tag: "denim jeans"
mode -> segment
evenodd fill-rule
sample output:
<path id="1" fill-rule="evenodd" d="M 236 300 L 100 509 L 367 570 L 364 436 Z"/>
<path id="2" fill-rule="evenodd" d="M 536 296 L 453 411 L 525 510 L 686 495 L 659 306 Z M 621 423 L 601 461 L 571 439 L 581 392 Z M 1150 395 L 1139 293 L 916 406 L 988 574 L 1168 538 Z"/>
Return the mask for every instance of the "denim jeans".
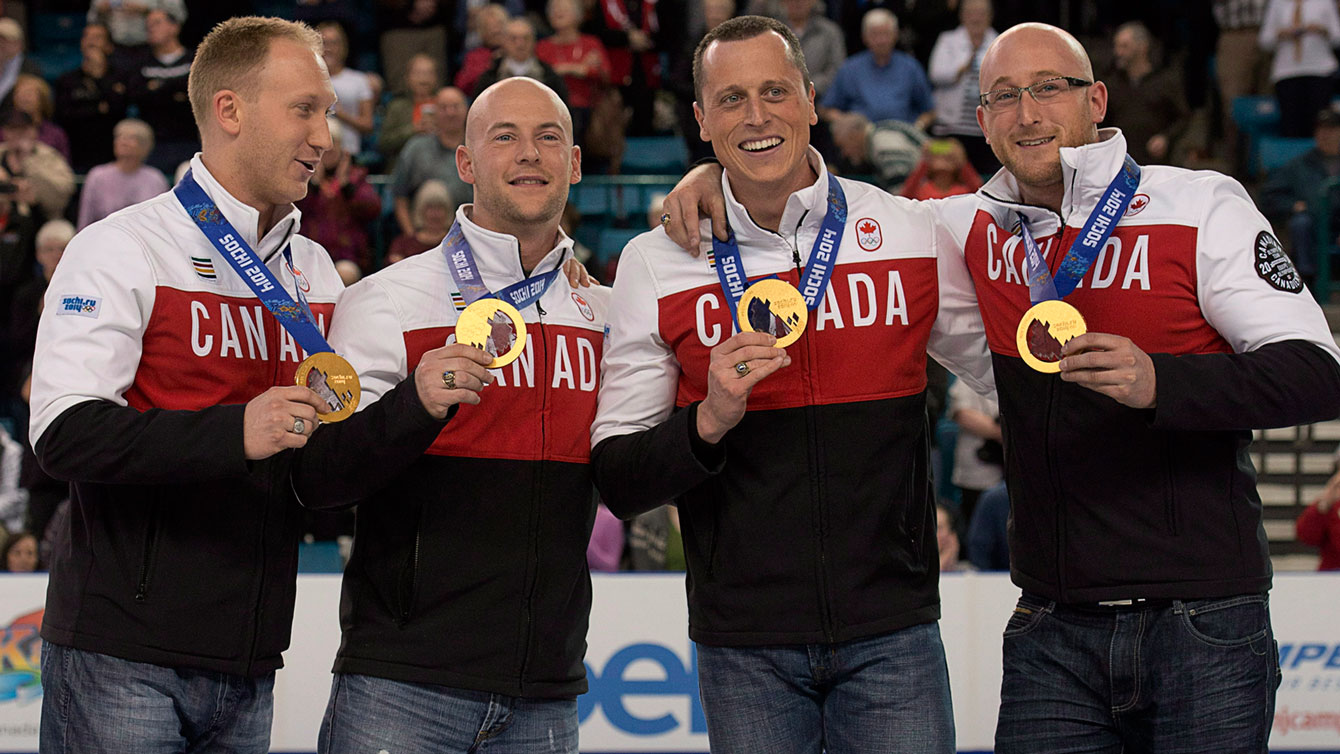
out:
<path id="1" fill-rule="evenodd" d="M 746 647 L 697 646 L 700 689 L 712 754 L 756 753 L 777 754 L 890 754 L 898 751 L 913 754 L 954 753 L 954 728 L 946 661 L 937 623 L 929 623 L 874 637 L 835 644 Z"/>
<path id="2" fill-rule="evenodd" d="M 43 697 L 39 747 L 43 754 L 268 754 L 272 723 L 274 672 L 254 678 L 207 671 L 171 668 L 131 661 L 45 642 L 41 650 Z"/>
<path id="3" fill-rule="evenodd" d="M 573 700 L 527 699 L 425 684 L 410 683 L 357 674 L 336 674 L 318 740 L 319 754 L 377 754 L 384 751 L 394 754 L 472 754 L 490 752 L 501 754 L 577 753 L 578 735 L 577 701 Z"/>
<path id="4" fill-rule="evenodd" d="M 1024 593 L 1004 630 L 1004 657 L 1000 715 L 996 733 L 997 754 L 1134 753 L 1266 752 L 1279 682 L 1278 651 L 1270 626 L 1267 596 L 1259 595 L 1125 607 L 1085 607 L 1061 605 Z"/>

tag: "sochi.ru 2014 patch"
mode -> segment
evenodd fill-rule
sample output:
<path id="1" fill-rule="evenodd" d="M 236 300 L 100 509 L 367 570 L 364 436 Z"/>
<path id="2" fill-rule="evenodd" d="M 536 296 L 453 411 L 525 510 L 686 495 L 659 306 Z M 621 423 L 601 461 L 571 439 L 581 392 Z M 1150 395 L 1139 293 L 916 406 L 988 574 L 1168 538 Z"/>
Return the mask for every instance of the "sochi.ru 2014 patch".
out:
<path id="1" fill-rule="evenodd" d="M 1253 264 L 1259 277 L 1280 291 L 1299 293 L 1304 286 L 1303 282 L 1292 262 L 1284 252 L 1278 240 L 1269 231 L 1261 231 L 1255 239 Z"/>

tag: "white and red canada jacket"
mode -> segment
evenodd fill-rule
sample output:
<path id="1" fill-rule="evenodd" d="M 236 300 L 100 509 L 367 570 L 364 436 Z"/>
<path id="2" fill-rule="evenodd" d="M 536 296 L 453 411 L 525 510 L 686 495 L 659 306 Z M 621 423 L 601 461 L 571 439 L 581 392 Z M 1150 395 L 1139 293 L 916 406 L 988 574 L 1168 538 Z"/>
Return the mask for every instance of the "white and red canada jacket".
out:
<path id="1" fill-rule="evenodd" d="M 732 335 L 733 324 L 711 254 L 692 258 L 658 230 L 636 237 L 622 253 L 611 306 L 598 415 L 592 431 L 596 480 L 609 507 L 625 518 L 670 499 L 679 503 L 689 575 L 690 634 L 695 640 L 723 646 L 849 640 L 930 621 L 938 616 L 934 501 L 929 483 L 925 400 L 927 352 L 983 390 L 992 380 L 979 313 L 960 257 L 942 255 L 929 208 L 867 185 L 840 179 L 848 205 L 847 222 L 828 289 L 799 340 L 787 348 L 793 363 L 756 385 L 748 400 L 747 415 L 718 445 L 724 463 L 705 466 L 691 418 L 706 395 L 710 350 Z M 729 176 L 722 177 L 729 221 L 749 280 L 774 274 L 795 286 L 828 208 L 828 175 L 817 152 L 810 152 L 816 183 L 789 196 L 777 233 L 758 227 L 732 195 Z"/>
<path id="2" fill-rule="evenodd" d="M 244 404 L 272 386 L 294 384 L 295 369 L 305 355 L 209 241 L 171 191 L 89 225 L 70 242 L 46 292 L 33 367 L 31 437 L 40 462 L 52 475 L 72 482 L 71 545 L 54 553 L 43 633 L 45 640 L 138 661 L 258 675 L 276 668 L 289 639 L 301 513 L 288 486 L 288 452 L 255 463 L 245 460 L 243 438 Z M 192 162 L 194 178 L 288 293 L 303 290 L 321 327 L 329 321 L 343 286 L 325 249 L 298 234 L 300 212 L 291 208 L 262 239 L 257 239 L 258 212 L 225 192 L 197 156 Z M 280 251 L 292 248 L 292 269 Z"/>

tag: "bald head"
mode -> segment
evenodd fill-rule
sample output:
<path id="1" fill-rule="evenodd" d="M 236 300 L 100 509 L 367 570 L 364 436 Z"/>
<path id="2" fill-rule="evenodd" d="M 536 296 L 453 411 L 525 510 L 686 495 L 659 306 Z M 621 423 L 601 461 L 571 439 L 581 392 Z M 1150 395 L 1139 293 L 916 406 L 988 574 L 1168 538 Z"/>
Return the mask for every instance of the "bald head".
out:
<path id="1" fill-rule="evenodd" d="M 477 97 L 469 110 L 466 122 L 465 145 L 472 147 L 499 123 L 510 121 L 512 115 L 518 112 L 539 113 L 545 107 L 544 116 L 560 124 L 569 142 L 573 140 L 573 132 L 571 116 L 566 106 L 556 92 L 539 81 L 526 77 L 513 77 L 502 80 L 488 88 Z"/>
<path id="2" fill-rule="evenodd" d="M 1063 61 L 1074 66 L 1068 70 L 1044 71 L 1056 75 L 1076 76 L 1092 81 L 1094 77 L 1092 65 L 1086 51 L 1077 39 L 1063 29 L 1043 23 L 1031 22 L 1017 25 L 1000 34 L 988 49 L 983 58 L 980 71 L 981 91 L 986 92 L 1006 84 L 1002 80 L 1004 58 L 1030 54 L 1033 50 L 1039 52 L 1039 60 Z M 1031 83 L 1027 80 L 1007 85 L 1019 86 Z"/>

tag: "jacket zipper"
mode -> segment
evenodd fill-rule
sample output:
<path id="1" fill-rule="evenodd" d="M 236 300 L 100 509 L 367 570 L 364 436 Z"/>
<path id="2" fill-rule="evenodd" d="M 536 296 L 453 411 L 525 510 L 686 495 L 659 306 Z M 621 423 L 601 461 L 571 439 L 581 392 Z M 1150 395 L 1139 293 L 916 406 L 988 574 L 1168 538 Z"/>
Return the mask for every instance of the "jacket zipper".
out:
<path id="1" fill-rule="evenodd" d="M 540 362 L 545 368 L 540 370 L 542 383 L 540 413 L 540 445 L 541 457 L 536 471 L 535 492 L 532 496 L 530 538 L 531 549 L 527 589 L 523 609 L 523 650 L 518 682 L 524 691 L 531 652 L 531 642 L 533 634 L 533 598 L 538 578 L 539 546 L 538 517 L 543 486 L 544 466 L 543 455 L 547 439 L 547 413 L 550 384 L 546 376 L 550 363 L 547 351 L 547 338 L 544 332 L 543 318 L 546 313 L 539 301 L 535 301 L 539 320 L 536 334 L 541 348 Z"/>
<path id="2" fill-rule="evenodd" d="M 414 544 L 410 569 L 410 576 L 408 588 L 401 604 L 401 611 L 399 625 L 402 629 L 406 626 L 411 615 L 417 580 L 417 572 L 419 564 L 422 526 L 422 512 L 420 512 L 420 520 L 416 526 Z"/>
<path id="3" fill-rule="evenodd" d="M 806 423 L 807 453 L 812 460 L 813 472 L 810 476 L 810 489 L 815 525 L 816 550 L 818 554 L 818 572 L 816 576 L 821 617 L 826 642 L 833 643 L 835 633 L 827 583 L 828 568 L 825 545 L 826 537 L 825 515 L 821 485 L 821 470 L 818 457 L 819 447 L 815 425 L 815 409 L 811 395 L 807 395 L 805 411 Z M 791 246 L 793 261 L 799 282 L 803 284 L 804 270 L 798 246 L 799 231 L 808 213 L 808 209 L 798 221 L 794 231 Z M 807 364 L 815 362 L 812 337 L 804 337 Z"/>
<path id="4" fill-rule="evenodd" d="M 247 659 L 248 676 L 256 659 L 263 620 L 264 596 L 266 592 L 267 552 L 266 542 L 269 519 L 273 500 L 270 500 L 270 485 L 267 485 L 267 502 L 262 520 L 260 536 L 260 553 L 259 586 L 256 598 L 255 618 L 252 625 L 253 632 L 250 655 Z"/>
<path id="5" fill-rule="evenodd" d="M 158 510 L 156 504 L 152 511 L 150 520 L 146 530 L 146 536 L 139 579 L 137 585 L 137 590 L 134 598 L 136 602 L 142 602 L 147 598 L 147 594 L 150 584 L 153 559 L 156 549 L 158 534 Z"/>

